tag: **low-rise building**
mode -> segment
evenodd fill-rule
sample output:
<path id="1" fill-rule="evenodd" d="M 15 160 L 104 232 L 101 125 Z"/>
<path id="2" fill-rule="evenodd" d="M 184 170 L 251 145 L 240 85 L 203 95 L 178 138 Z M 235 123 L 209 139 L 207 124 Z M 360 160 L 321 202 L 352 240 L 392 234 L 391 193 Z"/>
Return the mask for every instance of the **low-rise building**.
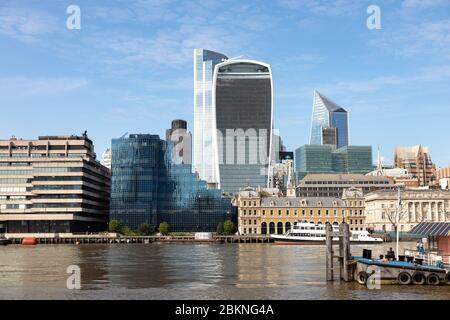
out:
<path id="1" fill-rule="evenodd" d="M 238 228 L 239 234 L 284 234 L 297 221 L 305 221 L 323 225 L 327 222 L 337 224 L 344 221 L 346 209 L 344 201 L 338 198 L 328 197 L 297 197 L 293 196 L 289 197 L 266 196 L 264 191 L 248 187 L 238 192 L 234 200 L 235 205 L 238 207 Z"/>
<path id="2" fill-rule="evenodd" d="M 417 223 L 424 222 L 446 222 L 450 221 L 450 191 L 444 190 L 406 190 L 401 193 L 401 203 L 400 210 L 398 210 L 398 193 L 394 190 L 379 190 L 365 195 L 366 213 L 366 224 L 367 228 L 377 231 L 382 231 L 386 232 L 395 231 L 395 224 L 398 211 L 399 225 L 399 231 L 406 232 L 413 228 Z"/>
<path id="3" fill-rule="evenodd" d="M 341 198 L 344 190 L 353 187 L 360 188 L 364 194 L 381 189 L 394 188 L 393 182 L 386 177 L 380 176 L 366 176 L 362 174 L 309 174 L 301 180 L 297 186 L 296 193 L 298 197 L 334 197 Z"/>

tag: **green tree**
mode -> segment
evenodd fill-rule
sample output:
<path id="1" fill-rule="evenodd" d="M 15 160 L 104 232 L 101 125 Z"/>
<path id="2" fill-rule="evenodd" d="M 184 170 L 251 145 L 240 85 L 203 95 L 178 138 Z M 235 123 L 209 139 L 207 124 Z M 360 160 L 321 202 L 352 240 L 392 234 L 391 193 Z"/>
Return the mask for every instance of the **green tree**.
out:
<path id="1" fill-rule="evenodd" d="M 139 235 L 146 236 L 150 235 L 154 233 L 154 231 L 153 227 L 146 223 L 143 223 L 138 226 L 137 232 Z"/>
<path id="2" fill-rule="evenodd" d="M 109 222 L 108 229 L 111 232 L 120 233 L 122 228 L 122 225 L 120 221 L 116 220 L 112 220 Z"/>
<path id="3" fill-rule="evenodd" d="M 159 228 L 159 232 L 163 235 L 168 235 L 170 231 L 170 225 L 166 222 L 162 222 L 161 224 L 160 222 Z"/>
<path id="4" fill-rule="evenodd" d="M 127 226 L 123 226 L 125 227 L 121 228 L 120 233 L 126 236 L 131 236 L 133 235 L 133 231 Z"/>
<path id="5" fill-rule="evenodd" d="M 236 232 L 236 227 L 234 223 L 230 220 L 226 220 L 223 224 L 224 233 L 228 234 L 232 234 Z"/>
<path id="6" fill-rule="evenodd" d="M 224 224 L 225 223 L 221 222 L 217 225 L 217 231 L 216 229 L 217 234 L 221 235 L 222 234 L 224 233 Z"/>

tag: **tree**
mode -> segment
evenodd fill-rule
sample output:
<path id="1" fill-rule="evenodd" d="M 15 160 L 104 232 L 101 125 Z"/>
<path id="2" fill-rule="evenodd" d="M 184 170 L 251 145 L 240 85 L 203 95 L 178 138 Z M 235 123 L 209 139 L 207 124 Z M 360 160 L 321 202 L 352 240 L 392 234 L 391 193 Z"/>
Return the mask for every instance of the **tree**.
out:
<path id="1" fill-rule="evenodd" d="M 223 224 L 224 233 L 227 234 L 232 234 L 236 232 L 236 227 L 234 223 L 230 220 L 226 220 Z"/>
<path id="2" fill-rule="evenodd" d="M 121 222 L 117 220 L 111 220 L 109 223 L 108 228 L 109 232 L 120 233 L 122 228 L 123 227 Z"/>
<path id="3" fill-rule="evenodd" d="M 216 229 L 217 234 L 221 235 L 222 234 L 224 233 L 224 224 L 225 223 L 221 222 L 217 225 L 217 231 Z"/>
<path id="4" fill-rule="evenodd" d="M 159 232 L 163 235 L 168 235 L 170 231 L 170 225 L 166 222 L 162 222 L 161 224 L 160 222 L 159 228 Z"/>
<path id="5" fill-rule="evenodd" d="M 138 226 L 137 232 L 139 235 L 146 236 L 150 235 L 154 233 L 154 228 L 148 224 L 147 223 L 143 223 Z"/>

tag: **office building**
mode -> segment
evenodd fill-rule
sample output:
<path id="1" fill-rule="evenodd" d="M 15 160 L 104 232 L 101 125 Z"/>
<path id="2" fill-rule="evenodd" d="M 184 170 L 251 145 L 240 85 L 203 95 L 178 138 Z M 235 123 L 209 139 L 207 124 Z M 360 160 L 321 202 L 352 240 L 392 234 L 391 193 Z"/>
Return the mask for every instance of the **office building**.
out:
<path id="1" fill-rule="evenodd" d="M 228 59 L 225 55 L 205 49 L 194 49 L 194 132 L 193 155 L 193 170 L 198 173 L 201 179 L 214 184 L 219 184 L 219 176 L 217 158 L 216 135 L 215 112 L 213 100 L 213 75 L 215 66 L 220 63 Z"/>
<path id="2" fill-rule="evenodd" d="M 311 128 L 310 143 L 312 145 L 319 145 L 332 144 L 339 148 L 349 145 L 348 114 L 346 110 L 335 103 L 317 91 L 314 91 L 313 108 Z"/>
<path id="3" fill-rule="evenodd" d="M 187 129 L 187 122 L 184 120 L 178 119 L 171 122 L 171 128 L 166 130 L 166 141 L 172 141 L 174 144 L 173 160 L 175 163 L 192 164 L 192 137 L 191 133 Z"/>
<path id="4" fill-rule="evenodd" d="M 270 65 L 265 63 L 251 60 L 240 60 L 228 60 L 215 66 L 213 82 L 213 100 L 217 132 L 217 148 L 219 179 L 220 188 L 230 194 L 235 194 L 241 188 L 245 186 L 267 186 L 269 165 L 272 157 L 272 136 L 273 108 L 272 77 Z"/>
<path id="5" fill-rule="evenodd" d="M 369 172 L 373 169 L 372 160 L 372 148 L 369 146 L 347 146 L 337 149 L 332 145 L 305 145 L 295 150 L 295 167 L 297 179 L 300 179 L 310 173 L 336 173 L 365 174 Z"/>
<path id="6" fill-rule="evenodd" d="M 410 147 L 396 147 L 394 153 L 394 163 L 396 167 L 400 168 L 407 169 L 409 173 L 418 178 L 420 186 L 427 186 L 431 183 L 434 183 L 435 177 L 435 167 L 431 160 L 428 148 L 420 145 Z"/>
<path id="7" fill-rule="evenodd" d="M 101 164 L 110 170 L 111 170 L 111 149 L 109 148 L 102 153 L 101 162 L 100 160 Z"/>
<path id="8" fill-rule="evenodd" d="M 450 222 L 450 191 L 444 190 L 406 190 L 401 193 L 401 205 L 398 216 L 399 220 L 399 231 L 404 232 L 409 231 L 420 222 Z M 366 226 L 373 230 L 381 232 L 391 232 L 395 231 L 395 225 L 398 202 L 398 194 L 396 190 L 379 190 L 365 195 L 366 213 Z"/>
<path id="9" fill-rule="evenodd" d="M 133 229 L 144 223 L 157 226 L 162 222 L 168 222 L 172 231 L 188 232 L 197 231 L 215 231 L 218 224 L 231 216 L 232 210 L 230 201 L 222 196 L 221 190 L 207 188 L 207 183 L 199 179 L 197 174 L 192 172 L 191 164 L 177 163 L 173 161 L 174 142 L 161 140 L 158 135 L 139 135 L 133 134 L 128 137 L 112 140 L 112 181 L 111 204 L 111 219 L 120 221 L 125 225 Z"/>
<path id="10" fill-rule="evenodd" d="M 360 174 L 309 174 L 297 183 L 297 196 L 302 197 L 336 197 L 341 198 L 344 190 L 352 187 L 361 189 L 364 194 L 381 189 L 390 189 L 394 188 L 394 184 L 386 177 L 381 177 L 367 176 Z"/>
<path id="11" fill-rule="evenodd" d="M 81 136 L 43 136 L 35 140 L 25 140 L 13 138 L 0 141 L 0 229 L 8 233 L 73 233 L 106 231 L 109 212 L 110 176 L 109 170 L 96 161 L 93 142 L 85 134 Z"/>

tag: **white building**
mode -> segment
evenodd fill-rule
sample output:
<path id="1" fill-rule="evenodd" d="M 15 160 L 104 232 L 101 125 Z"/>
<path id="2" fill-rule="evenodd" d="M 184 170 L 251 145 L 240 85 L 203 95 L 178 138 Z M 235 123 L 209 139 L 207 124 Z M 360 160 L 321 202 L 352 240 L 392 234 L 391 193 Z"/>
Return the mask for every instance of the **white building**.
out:
<path id="1" fill-rule="evenodd" d="M 109 148 L 102 153 L 101 164 L 106 167 L 110 170 L 111 170 L 111 166 L 112 156 L 111 149 Z"/>
<path id="2" fill-rule="evenodd" d="M 397 211 L 400 212 L 399 217 L 399 230 L 406 232 L 420 222 L 450 222 L 450 191 L 444 190 L 406 190 L 401 193 L 401 203 L 400 210 L 397 210 L 398 204 L 398 196 L 397 191 L 389 190 L 380 190 L 365 195 L 366 227 L 378 231 L 395 231 L 395 224 Z"/>

